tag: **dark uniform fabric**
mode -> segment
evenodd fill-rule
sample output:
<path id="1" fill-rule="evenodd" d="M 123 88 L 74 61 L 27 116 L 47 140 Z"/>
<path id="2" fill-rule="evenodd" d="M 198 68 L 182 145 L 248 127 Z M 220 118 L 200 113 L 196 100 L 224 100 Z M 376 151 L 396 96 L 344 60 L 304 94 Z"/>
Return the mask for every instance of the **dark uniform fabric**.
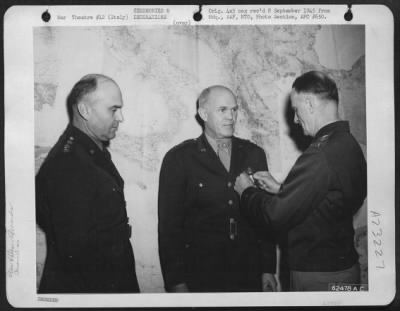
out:
<path id="1" fill-rule="evenodd" d="M 85 134 L 70 124 L 50 152 L 36 176 L 36 203 L 37 221 L 46 234 L 47 248 L 47 255 L 43 274 L 39 288 L 40 293 L 100 293 L 123 292 L 138 292 L 139 288 L 136 276 L 134 255 L 130 241 L 131 230 L 128 221 L 123 189 L 124 183 L 112 161 L 107 149 L 102 150 Z"/>
<path id="2" fill-rule="evenodd" d="M 354 247 L 353 215 L 359 210 L 366 196 L 367 186 L 366 162 L 361 149 L 355 138 L 351 135 L 348 122 L 344 121 L 337 121 L 322 128 L 316 135 L 308 149 L 301 155 L 288 175 L 277 195 L 271 195 L 259 189 L 249 188 L 243 192 L 241 202 L 242 214 L 252 219 L 260 220 L 269 225 L 281 236 L 287 234 L 288 252 L 288 265 L 291 270 L 304 271 L 336 271 L 348 269 L 358 262 L 358 256 Z"/>
<path id="3" fill-rule="evenodd" d="M 186 141 L 170 150 L 165 156 L 161 167 L 159 189 L 159 253 L 166 290 L 179 283 L 186 283 L 192 292 L 212 292 L 261 291 L 261 276 L 262 272 L 275 273 L 276 254 L 274 242 L 265 238 L 271 238 L 270 234 L 265 232 L 257 234 L 249 223 L 239 215 L 239 197 L 233 188 L 236 177 L 249 167 L 255 171 L 268 169 L 264 151 L 251 142 L 236 138 L 232 138 L 231 164 L 229 173 L 225 168 L 203 134 L 199 138 Z"/>

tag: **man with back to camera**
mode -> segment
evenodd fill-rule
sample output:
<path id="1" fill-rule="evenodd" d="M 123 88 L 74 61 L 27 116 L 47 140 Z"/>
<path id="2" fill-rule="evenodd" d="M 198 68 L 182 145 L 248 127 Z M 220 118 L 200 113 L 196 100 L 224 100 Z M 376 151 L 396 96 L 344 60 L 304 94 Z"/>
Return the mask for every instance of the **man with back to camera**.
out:
<path id="1" fill-rule="evenodd" d="M 110 140 L 114 138 L 119 125 L 123 121 L 122 110 L 123 103 L 121 92 L 115 81 L 105 75 L 91 74 L 85 76 L 75 84 L 67 98 L 67 108 L 70 121 L 66 129 L 48 155 L 36 176 L 36 202 L 37 222 L 46 234 L 47 255 L 43 273 L 39 288 L 39 293 L 133 293 L 140 292 L 136 276 L 134 255 L 130 241 L 131 231 L 127 215 L 123 189 L 124 182 L 113 163 L 107 147 Z"/>
<path id="2" fill-rule="evenodd" d="M 202 135 L 196 139 L 187 140 L 168 151 L 164 158 L 160 172 L 158 205 L 159 219 L 159 254 L 166 290 L 170 292 L 229 292 L 276 291 L 277 284 L 274 276 L 276 261 L 275 245 L 268 233 L 263 232 L 263 240 L 248 222 L 239 215 L 239 197 L 233 188 L 235 178 L 243 171 L 249 168 L 254 171 L 267 170 L 266 153 L 253 143 L 233 136 L 238 107 L 234 94 L 226 87 L 216 85 L 203 90 L 198 100 L 198 114 L 204 122 L 204 130 Z"/>
<path id="3" fill-rule="evenodd" d="M 298 159 L 282 184 L 278 183 L 270 173 L 265 171 L 255 173 L 253 177 L 263 190 L 255 187 L 247 174 L 241 174 L 236 181 L 235 188 L 241 196 L 241 212 L 248 218 L 260 222 L 274 230 L 277 235 L 288 234 L 288 263 L 290 271 L 291 291 L 328 291 L 333 284 L 360 284 L 360 275 L 358 257 L 354 245 L 353 215 L 360 209 L 366 196 L 367 188 L 366 162 L 360 146 L 350 132 L 348 122 L 339 120 L 338 106 L 339 98 L 336 83 L 327 75 L 318 71 L 310 71 L 297 78 L 293 84 L 291 94 L 291 104 L 294 111 L 294 121 L 302 126 L 305 135 L 312 136 L 313 140 L 308 148 Z"/>

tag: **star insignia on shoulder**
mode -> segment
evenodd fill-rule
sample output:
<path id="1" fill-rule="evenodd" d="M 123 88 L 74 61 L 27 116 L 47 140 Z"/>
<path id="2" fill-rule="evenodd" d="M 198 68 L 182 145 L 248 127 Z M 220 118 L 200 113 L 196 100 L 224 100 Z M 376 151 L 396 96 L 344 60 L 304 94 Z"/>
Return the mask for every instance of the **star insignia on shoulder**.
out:
<path id="1" fill-rule="evenodd" d="M 72 136 L 70 136 L 64 145 L 63 150 L 64 153 L 69 153 L 74 142 L 74 137 Z"/>

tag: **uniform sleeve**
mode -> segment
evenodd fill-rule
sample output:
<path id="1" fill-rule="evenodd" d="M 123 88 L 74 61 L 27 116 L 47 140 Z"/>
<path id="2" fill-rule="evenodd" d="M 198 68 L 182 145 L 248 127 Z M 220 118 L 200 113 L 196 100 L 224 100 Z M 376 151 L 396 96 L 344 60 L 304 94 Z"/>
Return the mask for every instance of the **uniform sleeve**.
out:
<path id="1" fill-rule="evenodd" d="M 91 262 L 96 255 L 96 242 L 93 225 L 93 218 L 90 207 L 92 203 L 93 196 L 84 175 L 78 174 L 75 168 L 67 164 L 63 164 L 50 171 L 39 172 L 36 179 L 37 185 L 36 191 L 37 215 L 39 225 L 43 228 L 50 241 L 54 241 L 58 254 L 64 258 L 80 264 L 87 264 Z"/>
<path id="2" fill-rule="evenodd" d="M 271 195 L 264 191 L 257 189 L 249 188 L 244 191 L 241 198 L 241 206 L 242 212 L 245 216 L 258 221 L 261 219 L 266 224 L 272 226 L 274 231 L 287 230 L 303 221 L 306 216 L 321 202 L 326 195 L 328 189 L 330 177 L 330 170 L 325 157 L 321 152 L 315 151 L 311 151 L 304 154 L 298 159 L 282 186 L 277 195 Z"/>
<path id="3" fill-rule="evenodd" d="M 49 218 L 45 216 L 49 213 L 48 208 L 48 207 L 44 193 L 44 189 L 43 180 L 39 172 L 35 179 L 35 195 L 36 217 L 36 221 L 42 230 L 46 232 L 49 228 L 49 224 L 48 219 Z"/>
<path id="4" fill-rule="evenodd" d="M 173 286 L 185 282 L 184 276 L 185 266 L 184 254 L 185 246 L 184 219 L 185 221 L 185 199 L 184 195 L 185 191 L 185 180 L 183 164 L 175 152 L 168 152 L 163 161 L 161 168 L 159 182 L 158 207 L 158 230 L 159 252 L 160 260 L 165 286 L 167 290 Z"/>
<path id="5" fill-rule="evenodd" d="M 260 222 L 258 217 L 258 219 L 253 219 L 252 223 L 256 230 L 258 234 L 259 238 L 259 242 L 262 259 L 262 269 L 263 273 L 276 273 L 276 243 L 275 238 L 272 231 L 264 223 Z M 254 157 L 251 161 L 254 172 L 259 171 L 267 171 L 268 169 L 266 154 L 261 148 L 257 148 L 256 152 L 254 152 Z"/>

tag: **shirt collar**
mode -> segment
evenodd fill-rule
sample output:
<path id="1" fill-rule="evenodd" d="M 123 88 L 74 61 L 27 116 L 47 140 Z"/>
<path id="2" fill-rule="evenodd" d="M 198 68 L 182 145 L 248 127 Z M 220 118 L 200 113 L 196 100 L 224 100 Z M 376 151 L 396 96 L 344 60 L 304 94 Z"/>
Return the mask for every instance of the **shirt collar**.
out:
<path id="1" fill-rule="evenodd" d="M 217 152 L 218 148 L 218 145 L 222 143 L 223 144 L 227 144 L 227 148 L 230 152 L 232 144 L 232 138 L 227 138 L 217 139 L 213 138 L 204 132 L 206 138 L 208 142 L 215 152 Z"/>

